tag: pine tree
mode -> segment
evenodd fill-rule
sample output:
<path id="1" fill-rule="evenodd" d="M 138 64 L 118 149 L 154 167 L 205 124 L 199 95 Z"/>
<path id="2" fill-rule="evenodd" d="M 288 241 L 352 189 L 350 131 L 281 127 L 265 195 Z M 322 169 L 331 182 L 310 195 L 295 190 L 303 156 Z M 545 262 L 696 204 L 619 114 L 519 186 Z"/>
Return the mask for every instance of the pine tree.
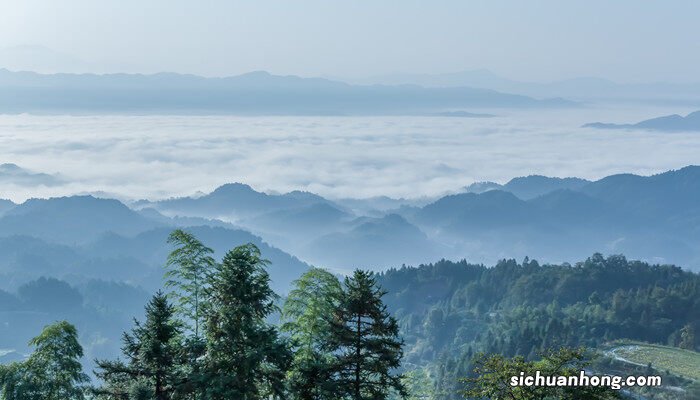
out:
<path id="1" fill-rule="evenodd" d="M 180 373 L 179 362 L 179 357 L 182 351 L 181 334 L 181 323 L 176 319 L 174 306 L 169 303 L 166 296 L 162 292 L 158 292 L 146 306 L 146 321 L 142 324 L 136 321 L 132 333 L 124 333 L 122 351 L 128 362 L 98 360 L 96 375 L 105 382 L 104 386 L 96 390 L 96 394 L 109 398 L 131 398 L 136 393 L 150 393 L 149 397 L 158 400 L 166 400 L 173 399 L 176 392 L 184 380 Z"/>
<path id="2" fill-rule="evenodd" d="M 403 343 L 398 334 L 398 325 L 395 319 L 391 317 L 382 301 L 382 297 L 386 293 L 377 286 L 376 279 L 371 272 L 356 270 L 352 276 L 345 279 L 344 283 L 345 289 L 340 303 L 332 317 L 328 350 L 336 354 L 333 381 L 336 398 L 359 400 L 377 400 L 386 399 L 393 390 L 405 397 L 406 392 L 400 376 L 393 371 L 400 366 Z"/>
<path id="3" fill-rule="evenodd" d="M 294 355 L 291 368 L 287 375 L 287 380 L 293 398 L 303 400 L 335 399 L 334 394 L 329 391 L 329 385 L 333 355 L 327 352 L 323 348 L 328 341 L 330 332 L 330 325 L 327 316 L 332 314 L 334 310 L 338 305 L 342 294 L 342 288 L 338 279 L 332 274 L 320 268 L 312 268 L 294 282 L 294 288 L 289 294 L 285 302 L 282 312 L 282 330 L 288 333 L 292 339 Z"/>
<path id="4" fill-rule="evenodd" d="M 272 395 L 283 395 L 284 373 L 291 359 L 286 343 L 280 339 L 275 328 L 266 322 L 266 318 L 276 310 L 275 303 L 276 296 L 269 286 L 269 277 L 265 267 L 268 262 L 262 259 L 258 248 L 251 243 L 233 249 L 226 254 L 221 264 L 216 266 L 216 273 L 211 275 L 207 291 L 206 328 L 207 350 L 203 365 L 203 376 L 207 383 L 206 398 L 213 400 L 256 400 Z"/>

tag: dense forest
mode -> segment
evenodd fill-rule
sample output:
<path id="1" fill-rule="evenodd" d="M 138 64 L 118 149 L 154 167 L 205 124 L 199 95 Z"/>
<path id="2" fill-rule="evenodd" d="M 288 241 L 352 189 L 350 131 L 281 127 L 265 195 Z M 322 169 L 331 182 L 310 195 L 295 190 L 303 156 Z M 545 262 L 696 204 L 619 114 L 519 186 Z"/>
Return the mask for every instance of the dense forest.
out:
<path id="1" fill-rule="evenodd" d="M 493 267 L 443 260 L 434 264 L 392 269 L 380 274 L 358 269 L 342 280 L 324 269 L 311 268 L 294 282 L 292 290 L 282 299 L 271 289 L 267 263 L 257 246 L 249 244 L 233 248 L 217 261 L 212 250 L 187 231 L 177 230 L 168 237 L 172 250 L 165 263 L 165 287 L 145 303 L 145 318 L 133 322 L 132 330 L 124 333 L 120 358 L 96 360 L 92 378 L 82 368 L 83 349 L 75 326 L 64 320 L 47 326 L 30 343 L 34 351 L 24 359 L 0 366 L 0 398 L 8 400 L 60 399 L 295 399 L 431 399 L 498 398 L 525 399 L 573 398 L 574 394 L 565 388 L 505 389 L 500 379 L 518 371 L 546 370 L 553 374 L 570 375 L 584 368 L 601 369 L 596 349 L 616 339 L 628 339 L 697 351 L 700 341 L 695 333 L 700 327 L 700 276 L 672 265 L 657 265 L 597 254 L 575 265 L 541 265 L 535 260 L 503 260 Z M 40 302 L 36 307 L 52 307 L 35 292 L 50 286 L 62 301 L 79 306 L 71 286 L 59 280 L 44 279 L 22 286 L 19 297 Z M 619 398 L 630 394 L 605 388 L 576 390 L 575 398 L 597 399 Z M 693 383 L 683 382 L 682 397 L 691 398 L 698 393 Z"/>
<path id="2" fill-rule="evenodd" d="M 480 352 L 498 354 L 508 357 L 521 356 L 527 360 L 535 360 L 550 348 L 583 346 L 594 349 L 606 342 L 618 339 L 629 339 L 670 345 L 696 351 L 700 345 L 700 338 L 695 334 L 700 328 L 700 275 L 669 265 L 653 265 L 619 256 L 604 257 L 598 254 L 574 265 L 540 265 L 537 261 L 526 259 L 521 263 L 511 260 L 503 260 L 493 267 L 443 260 L 433 264 L 389 270 L 379 276 L 379 283 L 388 293 L 384 299 L 398 321 L 407 347 L 404 364 L 414 367 L 432 377 L 436 392 L 442 398 L 461 398 L 458 393 L 464 386 L 459 377 L 472 375 L 475 359 Z"/>
<path id="3" fill-rule="evenodd" d="M 403 352 L 397 322 L 387 311 L 381 299 L 385 293 L 378 287 L 374 273 L 358 270 L 341 282 L 333 275 L 321 269 L 311 269 L 299 279 L 284 304 L 281 328 L 268 321 L 278 309 L 278 297 L 270 287 L 270 278 L 259 249 L 253 243 L 230 249 L 219 263 L 212 258 L 213 251 L 189 233 L 177 229 L 168 238 L 174 248 L 167 260 L 167 292 L 158 291 L 145 306 L 145 321 L 134 321 L 134 328 L 123 335 L 122 358 L 115 360 L 97 360 L 95 373 L 98 383 L 90 386 L 80 363 L 83 352 L 75 327 L 64 320 L 48 326 L 29 343 L 35 349 L 27 359 L 0 367 L 0 395 L 6 400 L 73 399 L 210 399 L 214 400 L 279 398 L 318 399 L 344 398 L 353 399 L 382 399 L 393 393 L 403 396 L 407 393 L 398 370 Z"/>

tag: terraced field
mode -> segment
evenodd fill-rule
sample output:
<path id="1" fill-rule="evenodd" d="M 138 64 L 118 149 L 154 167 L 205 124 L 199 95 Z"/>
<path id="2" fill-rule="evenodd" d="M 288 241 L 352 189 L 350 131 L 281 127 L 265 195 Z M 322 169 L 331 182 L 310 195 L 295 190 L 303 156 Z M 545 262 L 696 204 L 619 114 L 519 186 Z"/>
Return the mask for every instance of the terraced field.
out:
<path id="1" fill-rule="evenodd" d="M 696 352 L 672 347 L 640 343 L 629 343 L 627 344 L 620 344 L 608 350 L 606 353 L 617 360 L 632 364 L 646 366 L 649 362 L 656 369 L 665 371 L 667 370 L 674 374 L 700 382 L 700 353 Z"/>

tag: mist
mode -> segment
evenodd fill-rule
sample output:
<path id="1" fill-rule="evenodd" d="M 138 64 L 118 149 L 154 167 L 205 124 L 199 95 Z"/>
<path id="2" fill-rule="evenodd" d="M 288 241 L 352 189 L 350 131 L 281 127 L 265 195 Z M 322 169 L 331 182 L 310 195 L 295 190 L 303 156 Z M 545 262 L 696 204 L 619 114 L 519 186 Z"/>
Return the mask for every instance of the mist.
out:
<path id="1" fill-rule="evenodd" d="M 305 76 L 336 76 L 354 78 L 401 72 L 436 73 L 485 68 L 514 79 L 543 81 L 593 76 L 628 82 L 653 81 L 697 82 L 698 46 L 698 2 L 680 0 L 661 2 L 615 1 L 540 1 L 534 4 L 510 0 L 475 2 L 444 0 L 430 6 L 422 2 L 391 1 L 342 3 L 313 0 L 292 3 L 276 0 L 250 2 L 213 0 L 203 3 L 158 0 L 145 3 L 139 1 L 99 2 L 80 0 L 62 1 L 31 0 L 5 3 L 0 14 L 0 56 L 2 67 L 46 72 L 131 72 L 148 73 L 168 71 L 214 76 L 232 75 L 258 70 Z"/>
<path id="2" fill-rule="evenodd" d="M 430 197 L 458 191 L 463 187 L 477 181 L 505 182 L 514 177 L 533 174 L 594 179 L 617 173 L 651 174 L 696 163 L 700 148 L 700 136 L 691 132 L 666 133 L 638 130 L 610 131 L 581 128 L 581 124 L 595 120 L 626 121 L 664 114 L 667 110 L 616 107 L 603 109 L 587 108 L 571 110 L 498 111 L 495 118 L 421 117 L 244 117 L 218 116 L 64 116 L 0 115 L 0 145 L 4 149 L 2 163 L 13 163 L 33 173 L 45 173 L 54 176 L 50 183 L 8 180 L 0 196 L 20 202 L 28 198 L 88 193 L 108 195 L 124 199 L 158 199 L 207 192 L 224 183 L 243 182 L 261 191 L 276 192 L 306 190 L 331 198 L 363 198 L 382 195 L 407 198 Z"/>

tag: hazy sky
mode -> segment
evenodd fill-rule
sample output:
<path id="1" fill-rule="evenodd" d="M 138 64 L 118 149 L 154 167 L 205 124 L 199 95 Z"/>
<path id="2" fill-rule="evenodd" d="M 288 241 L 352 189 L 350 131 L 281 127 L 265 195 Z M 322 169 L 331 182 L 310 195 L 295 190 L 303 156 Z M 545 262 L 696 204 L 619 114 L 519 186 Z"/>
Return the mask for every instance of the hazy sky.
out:
<path id="1" fill-rule="evenodd" d="M 583 1 L 466 1 L 462 0 L 402 1 L 261 0 L 249 1 L 213 0 L 192 1 L 172 0 L 0 0 L 0 62 L 33 63 L 36 70 L 67 69 L 77 70 L 139 72 L 172 71 L 214 76 L 238 74 L 257 69 L 284 74 L 360 77 L 399 72 L 433 73 L 485 68 L 507 77 L 540 81 L 583 76 L 598 76 L 625 82 L 648 81 L 699 82 L 700 60 L 700 1 L 587 0 Z M 27 45 L 44 46 L 58 53 L 26 54 L 14 47 Z"/>

